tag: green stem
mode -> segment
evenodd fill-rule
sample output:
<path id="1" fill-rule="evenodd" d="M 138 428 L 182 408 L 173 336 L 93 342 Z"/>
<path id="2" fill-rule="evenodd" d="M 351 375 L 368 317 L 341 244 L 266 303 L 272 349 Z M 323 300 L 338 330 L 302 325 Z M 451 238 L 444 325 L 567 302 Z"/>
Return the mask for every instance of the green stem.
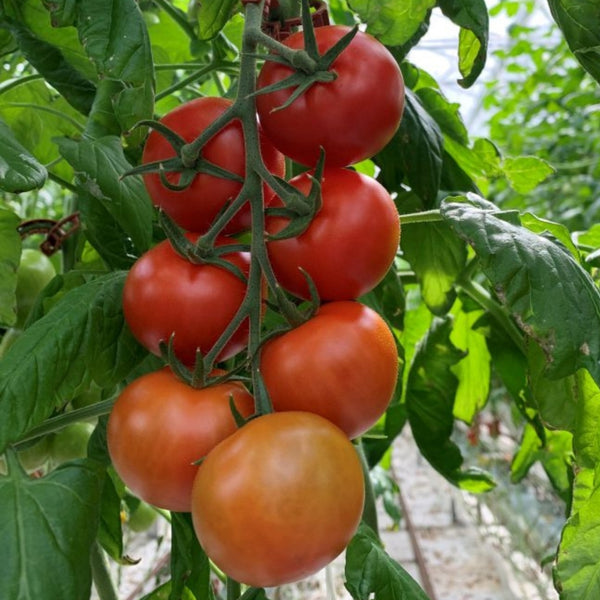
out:
<path id="1" fill-rule="evenodd" d="M 209 75 L 214 72 L 219 71 L 217 72 L 237 73 L 236 66 L 232 63 L 212 63 L 199 69 L 187 77 L 180 80 L 176 83 L 156 94 L 155 99 L 157 101 L 169 96 L 175 92 L 186 87 L 190 84 Z"/>
<path id="2" fill-rule="evenodd" d="M 43 80 L 43 76 L 37 74 L 32 75 L 24 76 L 9 80 L 0 85 L 0 94 L 7 92 L 21 85 L 24 85 L 30 82 L 34 81 Z"/>
<path id="3" fill-rule="evenodd" d="M 66 120 L 68 122 L 79 131 L 84 131 L 84 126 L 73 118 L 65 113 L 47 106 L 43 106 L 31 103 L 8 102 L 3 105 L 9 107 L 24 108 L 32 110 L 36 110 L 49 113 L 56 117 Z"/>
<path id="4" fill-rule="evenodd" d="M 434 209 L 415 213 L 411 213 L 400 215 L 400 221 L 402 226 L 409 225 L 414 223 L 418 223 L 437 222 L 443 221 L 443 218 L 439 210 L 440 209 Z"/>
<path id="5" fill-rule="evenodd" d="M 365 501 L 363 511 L 362 519 L 374 532 L 378 534 L 379 530 L 375 495 L 370 476 L 370 470 L 362 441 L 359 440 L 355 447 L 361 461 L 365 486 Z"/>
<path id="6" fill-rule="evenodd" d="M 194 42 L 197 38 L 193 28 L 183 12 L 173 6 L 169 0 L 155 0 L 153 1 L 173 19 L 182 29 L 190 40 Z"/>
<path id="7" fill-rule="evenodd" d="M 111 398 L 86 407 L 70 411 L 48 419 L 41 424 L 27 432 L 13 447 L 18 448 L 22 445 L 35 439 L 57 431 L 72 423 L 90 419 L 104 415 L 109 414 L 116 398 Z"/>
<path id="8" fill-rule="evenodd" d="M 63 179 L 59 176 L 49 171 L 48 172 L 48 179 L 54 182 L 73 193 L 79 193 L 77 187 L 71 183 Z"/>
<path id="9" fill-rule="evenodd" d="M 499 323 L 519 350 L 526 355 L 526 349 L 523 337 L 519 329 L 502 307 L 489 293 L 486 289 L 472 279 L 467 277 L 461 277 L 457 282 L 461 289 L 494 317 Z"/>
<path id="10" fill-rule="evenodd" d="M 241 587 L 240 583 L 236 581 L 229 577 L 227 577 L 226 582 L 226 596 L 227 600 L 236 600 L 240 597 L 241 593 Z"/>
<path id="11" fill-rule="evenodd" d="M 119 600 L 118 595 L 111 577 L 106 557 L 99 543 L 95 541 L 91 548 L 90 555 L 90 561 L 93 580 L 100 600 Z"/>

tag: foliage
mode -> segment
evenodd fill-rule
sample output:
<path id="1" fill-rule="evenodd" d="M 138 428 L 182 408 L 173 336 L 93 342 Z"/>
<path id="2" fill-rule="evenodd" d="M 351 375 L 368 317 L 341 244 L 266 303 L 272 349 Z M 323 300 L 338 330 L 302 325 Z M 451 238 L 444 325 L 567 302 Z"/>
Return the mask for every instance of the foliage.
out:
<path id="1" fill-rule="evenodd" d="M 555 25 L 528 25 L 528 12 L 524 11 L 521 24 L 509 27 L 510 43 L 509 48 L 496 51 L 496 57 L 501 65 L 498 76 L 488 83 L 483 105 L 490 113 L 489 128 L 491 137 L 506 156 L 534 155 L 545 160 L 555 171 L 534 189 L 522 193 L 498 179 L 490 189 L 490 196 L 496 203 L 508 208 L 526 208 L 539 216 L 559 221 L 573 230 L 586 230 L 597 220 L 598 208 L 600 166 L 595 158 L 600 151 L 600 138 L 596 133 L 600 124 L 598 112 L 594 108 L 597 96 L 597 84 L 590 75 L 581 69 Z M 508 2 L 498 4 L 498 10 L 508 10 Z"/>
<path id="2" fill-rule="evenodd" d="M 600 296 L 596 266 L 600 237 L 594 223 L 599 195 L 597 82 L 600 77 L 598 2 L 551 1 L 550 6 L 562 33 L 558 45 L 532 40 L 528 27 L 512 27 L 514 46 L 504 53 L 505 71 L 490 87 L 485 105 L 495 111 L 488 138 L 471 139 L 457 105 L 448 101 L 434 78 L 410 63 L 410 50 L 420 42 L 435 9 L 459 27 L 457 52 L 461 86 L 469 88 L 485 67 L 489 37 L 487 8 L 483 0 L 389 1 L 330 0 L 331 18 L 348 25 L 359 22 L 388 46 L 403 71 L 407 100 L 400 128 L 384 149 L 355 168 L 371 173 L 392 195 L 402 220 L 400 251 L 383 281 L 359 299 L 382 315 L 394 334 L 401 368 L 394 396 L 386 412 L 361 442 L 371 468 L 380 462 L 407 423 L 423 456 L 454 485 L 480 493 L 496 485 L 491 476 L 470 465 L 459 449 L 457 421 L 471 424 L 486 404 L 492 380 L 501 379 L 526 429 L 513 464 L 513 479 L 518 482 L 538 459 L 571 511 L 555 558 L 555 586 L 564 600 L 598 596 L 599 498 Z M 0 477 L 0 504 L 4 512 L 1 597 L 89 598 L 93 574 L 101 598 L 111 598 L 102 569 L 104 555 L 125 562 L 120 513 L 130 494 L 109 463 L 105 421 L 117 394 L 131 381 L 168 361 L 193 383 L 205 383 L 212 369 L 189 372 L 175 359 L 172 343 L 158 359 L 136 342 L 123 316 L 122 287 L 135 260 L 169 235 L 188 258 L 198 259 L 173 222 L 154 209 L 140 175 L 125 175 L 140 164 L 150 120 L 199 95 L 234 97 L 249 84 L 239 75 L 265 57 L 249 49 L 248 15 L 258 7 L 223 1 L 39 0 L 0 0 L 0 191 L 0 319 L 5 338 L 16 339 L 0 359 L 0 451 L 6 453 L 10 473 Z M 253 210 L 253 231 L 237 241 L 260 262 L 246 277 L 259 300 L 241 302 L 238 321 L 250 320 L 250 352 L 219 363 L 250 384 L 260 413 L 270 410 L 256 360 L 264 331 L 306 319 L 307 305 L 280 290 L 263 251 L 264 214 Z M 401 567 L 384 554 L 375 532 L 362 525 L 347 549 L 346 585 L 353 597 L 422 599 L 427 596 Z M 213 597 L 209 561 L 194 535 L 190 516 L 174 513 L 171 579 L 147 598 Z M 22 333 L 14 334 L 17 273 L 21 252 L 39 233 L 59 235 L 59 274 L 40 293 Z M 88 458 L 45 467 L 33 479 L 21 471 L 15 450 L 89 417 L 101 417 L 88 444 Z M 263 177 L 280 196 L 294 188 L 285 180 L 260 171 L 260 158 L 247 151 L 247 180 L 259 183 L 241 190 L 261 195 Z M 79 226 L 66 234 L 55 221 L 76 212 Z M 207 353 L 210 368 L 227 340 L 227 330 Z M 76 407 L 76 399 L 92 390 L 98 395 L 90 406 Z M 263 304 L 261 271 L 274 294 Z M 266 592 L 249 588 L 241 597 L 266 597 Z M 506 1 L 501 7 L 509 12 L 524 4 Z M 289 177 L 303 169 L 288 161 Z M 44 556 L 39 569 L 28 557 Z M 265 51 L 274 44 L 260 37 Z M 526 98 L 528 112 L 517 109 Z"/>

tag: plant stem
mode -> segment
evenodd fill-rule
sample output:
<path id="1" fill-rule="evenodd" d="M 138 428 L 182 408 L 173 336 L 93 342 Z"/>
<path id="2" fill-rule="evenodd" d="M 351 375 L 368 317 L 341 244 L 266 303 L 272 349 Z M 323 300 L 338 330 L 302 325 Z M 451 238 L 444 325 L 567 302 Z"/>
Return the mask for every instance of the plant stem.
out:
<path id="1" fill-rule="evenodd" d="M 443 218 L 440 213 L 439 209 L 434 209 L 415 213 L 411 213 L 400 215 L 400 221 L 402 226 L 409 225 L 414 223 L 418 223 L 437 222 L 443 221 Z"/>
<path id="2" fill-rule="evenodd" d="M 361 461 L 365 486 L 365 501 L 363 511 L 362 519 L 377 535 L 379 531 L 378 520 L 375 495 L 370 476 L 370 470 L 362 441 L 359 440 L 355 447 Z"/>
<path id="3" fill-rule="evenodd" d="M 471 278 L 461 277 L 457 283 L 463 291 L 491 314 L 499 323 L 519 350 L 526 355 L 526 349 L 523 337 L 519 329 L 499 303 L 494 300 L 487 290 Z"/>
<path id="4" fill-rule="evenodd" d="M 180 80 L 176 83 L 156 94 L 155 99 L 157 101 L 169 96 L 175 92 L 186 87 L 191 83 L 209 75 L 215 72 L 236 72 L 234 63 L 211 63 L 199 68 L 187 77 Z M 189 68 L 187 65 L 185 68 Z"/>
<path id="5" fill-rule="evenodd" d="M 38 426 L 28 431 L 13 447 L 18 448 L 22 445 L 35 439 L 57 431 L 72 423 L 81 421 L 104 415 L 109 414 L 116 398 L 112 398 L 82 408 L 70 411 L 48 419 Z"/>
<path id="6" fill-rule="evenodd" d="M 172 18 L 181 28 L 192 42 L 196 40 L 196 35 L 193 28 L 182 11 L 176 8 L 167 0 L 154 0 L 154 2 Z"/>
<path id="7" fill-rule="evenodd" d="M 93 580 L 100 600 L 119 600 L 118 595 L 112 580 L 104 552 L 99 544 L 96 540 L 91 547 L 90 556 L 90 560 Z"/>
<path id="8" fill-rule="evenodd" d="M 229 577 L 227 577 L 226 584 L 226 600 L 236 600 L 240 597 L 241 593 L 241 587 L 240 583 L 236 581 Z"/>
<path id="9" fill-rule="evenodd" d="M 47 106 L 37 105 L 39 104 L 30 103 L 8 102 L 3 105 L 7 107 L 24 108 L 31 110 L 37 110 L 49 113 L 58 118 L 64 119 L 80 132 L 84 132 L 84 126 L 73 118 L 65 113 Z"/>
<path id="10" fill-rule="evenodd" d="M 18 86 L 26 84 L 32 81 L 44 80 L 43 76 L 37 74 L 20 77 L 8 80 L 1 85 L 0 86 L 0 95 Z"/>

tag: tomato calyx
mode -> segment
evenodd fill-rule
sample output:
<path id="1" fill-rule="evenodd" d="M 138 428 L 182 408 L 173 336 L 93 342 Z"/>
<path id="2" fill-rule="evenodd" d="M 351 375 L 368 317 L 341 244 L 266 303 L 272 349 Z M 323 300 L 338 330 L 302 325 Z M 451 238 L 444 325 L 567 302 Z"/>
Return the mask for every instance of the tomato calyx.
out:
<path id="1" fill-rule="evenodd" d="M 184 233 L 182 229 L 163 211 L 159 211 L 159 222 L 169 241 L 176 253 L 186 260 L 195 264 L 208 264 L 220 267 L 230 272 L 244 282 L 247 282 L 247 277 L 238 266 L 221 257 L 224 255 L 242 251 L 248 251 L 248 246 L 244 244 L 229 244 L 221 246 L 215 246 L 211 240 L 207 241 L 205 237 L 200 236 L 195 244 Z"/>
<path id="2" fill-rule="evenodd" d="M 160 133 L 168 142 L 176 153 L 176 157 L 145 163 L 131 169 L 122 176 L 143 175 L 154 173 L 158 174 L 161 182 L 164 187 L 172 191 L 182 191 L 188 188 L 199 173 L 243 183 L 244 179 L 239 175 L 221 167 L 203 158 L 201 154 L 202 148 L 216 132 L 212 128 L 206 130 L 193 142 L 189 143 L 170 128 L 158 121 L 152 120 L 144 120 L 137 123 L 136 127 L 146 126 Z M 176 183 L 169 179 L 167 174 L 179 173 L 179 178 Z M 228 117 L 220 126 L 224 126 L 232 117 Z"/>
<path id="3" fill-rule="evenodd" d="M 325 160 L 325 152 L 321 149 L 320 157 L 313 175 L 308 175 L 311 180 L 311 188 L 306 196 L 287 181 L 280 180 L 282 194 L 280 196 L 284 206 L 276 206 L 267 208 L 265 212 L 267 216 L 275 216 L 289 219 L 289 223 L 279 232 L 267 235 L 268 241 L 280 240 L 299 236 L 307 229 L 322 206 L 321 184 L 322 180 Z"/>
<path id="4" fill-rule="evenodd" d="M 280 106 L 276 107 L 272 111 L 279 111 L 285 109 L 317 83 L 328 83 L 334 81 L 337 77 L 337 73 L 331 68 L 334 62 L 349 45 L 358 31 L 357 25 L 351 29 L 330 48 L 321 55 L 318 49 L 313 22 L 311 16 L 309 0 L 302 0 L 302 22 L 304 41 L 304 49 L 292 50 L 281 44 L 277 46 L 269 45 L 276 51 L 272 54 L 261 56 L 264 60 L 281 63 L 289 67 L 293 72 L 290 76 L 256 91 L 255 95 L 265 94 L 280 91 L 291 87 L 295 88 L 287 100 Z"/>

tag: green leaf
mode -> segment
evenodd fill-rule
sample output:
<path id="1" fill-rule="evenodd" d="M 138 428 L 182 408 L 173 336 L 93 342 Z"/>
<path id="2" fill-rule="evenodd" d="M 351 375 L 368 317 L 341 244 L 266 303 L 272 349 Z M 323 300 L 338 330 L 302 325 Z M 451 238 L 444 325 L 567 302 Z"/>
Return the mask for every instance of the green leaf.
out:
<path id="1" fill-rule="evenodd" d="M 376 600 L 429 600 L 426 594 L 412 577 L 395 561 L 386 553 L 374 532 L 362 522 L 358 530 L 346 549 L 345 586 L 355 600 L 365 600 L 370 597 Z"/>
<path id="2" fill-rule="evenodd" d="M 41 164 L 20 144 L 7 124 L 0 120 L 0 190 L 12 193 L 19 193 L 43 187 L 47 177 L 47 169 Z"/>
<path id="3" fill-rule="evenodd" d="M 450 136 L 446 135 L 444 138 L 444 146 L 445 150 L 457 164 L 473 181 L 476 185 L 485 190 L 489 185 L 489 180 L 495 178 L 502 176 L 501 159 L 500 153 L 492 142 L 484 138 L 479 138 L 469 147 L 458 142 Z"/>
<path id="4" fill-rule="evenodd" d="M 503 160 L 502 165 L 503 170 L 512 188 L 516 191 L 522 194 L 526 194 L 532 191 L 543 181 L 556 171 L 549 163 L 538 157 L 534 156 L 524 156 L 513 158 L 508 157 Z"/>
<path id="5" fill-rule="evenodd" d="M 600 13 L 597 0 L 583 2 L 576 0 L 547 0 L 553 17 L 560 27 L 571 50 L 581 64 L 596 80 L 600 83 Z"/>
<path id="6" fill-rule="evenodd" d="M 135 0 L 97 0 L 90 2 L 79 0 L 77 7 L 77 18 L 75 22 L 81 43 L 95 66 L 99 80 L 119 84 L 112 86 L 111 102 L 115 117 L 123 131 L 127 132 L 139 121 L 153 117 L 154 97 L 154 72 L 150 40 L 144 20 Z M 137 131 L 130 143 L 143 141 L 143 132 Z M 64 0 L 58 3 L 59 7 L 64 4 Z"/>
<path id="7" fill-rule="evenodd" d="M 460 27 L 459 40 L 459 69 L 464 78 L 457 81 L 464 88 L 470 87 L 476 80 L 482 71 L 486 62 L 489 31 L 489 20 L 487 8 L 484 0 L 439 0 L 438 4 L 444 14 Z"/>
<path id="8" fill-rule="evenodd" d="M 443 140 L 439 127 L 431 115 L 427 112 L 416 94 L 407 88 L 404 113 L 400 126 L 390 143 L 374 159 L 381 170 L 379 179 L 388 190 L 398 191 L 405 175 L 410 188 L 421 198 L 427 208 L 433 206 L 437 200 L 442 170 Z"/>
<path id="9" fill-rule="evenodd" d="M 129 250 L 129 261 L 147 250 L 152 242 L 152 228 L 153 208 L 141 178 L 135 177 L 121 178 L 131 167 L 124 154 L 119 138 L 111 136 L 94 140 L 84 139 L 78 142 L 66 139 L 58 140 L 60 152 L 75 170 L 80 188 L 86 201 L 90 203 L 99 203 L 114 221 L 113 228 L 124 233 L 119 239 L 130 238 L 133 245 L 134 257 Z M 111 235 L 96 240 L 95 248 L 102 254 L 104 242 L 110 241 Z M 104 218 L 101 222 L 103 229 L 111 230 L 106 223 L 108 219 Z M 88 224 L 93 228 L 95 220 L 90 220 Z M 88 209 L 97 214 L 98 209 Z M 127 242 L 122 240 L 123 248 Z"/>
<path id="10" fill-rule="evenodd" d="M 420 87 L 416 92 L 424 107 L 438 125 L 443 134 L 450 137 L 460 144 L 468 146 L 469 138 L 467 130 L 459 112 L 460 108 L 460 104 L 451 102 L 446 99 L 439 90 L 429 87 Z"/>
<path id="11" fill-rule="evenodd" d="M 123 557 L 123 546 L 121 512 L 121 498 L 111 477 L 107 476 L 102 491 L 100 502 L 101 511 L 99 528 L 98 533 L 98 541 L 110 557 L 116 561 L 121 561 Z"/>
<path id="12" fill-rule="evenodd" d="M 171 564 L 172 588 L 170 598 L 179 598 L 186 591 L 191 592 L 193 598 L 201 598 L 207 600 L 213 600 L 214 596 L 210 578 L 211 573 L 209 559 L 200 545 L 194 531 L 190 513 L 172 513 L 172 543 Z"/>
<path id="13" fill-rule="evenodd" d="M 200 40 L 209 40 L 215 37 L 227 23 L 231 16 L 233 9 L 237 4 L 237 0 L 203 0 L 198 11 L 198 36 Z"/>
<path id="14" fill-rule="evenodd" d="M 520 445 L 511 464 L 511 483 L 519 483 L 526 476 L 532 466 L 539 461 L 542 465 L 555 490 L 566 502 L 570 501 L 571 493 L 571 484 L 573 469 L 573 452 L 572 448 L 573 438 L 571 433 L 564 431 L 557 431 L 545 430 L 545 440 L 541 441 L 533 425 L 527 424 L 524 429 Z"/>
<path id="15" fill-rule="evenodd" d="M 575 426 L 576 412 L 578 400 L 578 385 L 575 375 L 571 375 L 558 379 L 549 379 L 545 374 L 546 358 L 542 350 L 535 342 L 531 341 L 527 349 L 529 369 L 528 377 L 532 400 L 539 414 L 542 421 L 547 428 L 573 431 Z"/>
<path id="16" fill-rule="evenodd" d="M 102 387 L 110 387 L 119 383 L 145 356 L 146 352 L 135 340 L 127 328 L 122 315 L 121 296 L 126 272 L 114 272 L 93 279 L 81 286 L 66 292 L 45 316 L 31 324 L 9 349 L 0 362 L 0 413 L 4 416 L 0 421 L 0 451 L 47 418 L 56 406 L 62 406 L 94 381 Z"/>
<path id="17" fill-rule="evenodd" d="M 30 479 L 17 468 L 12 468 L 9 476 L 0 478 L 0 511 L 3 516 L 0 526 L 0 597 L 8 599 L 33 600 L 64 600 L 68 598 L 89 598 L 91 590 L 90 548 L 95 539 L 98 522 L 98 508 L 103 472 L 95 463 L 85 460 L 63 464 L 42 479 Z"/>
<path id="18" fill-rule="evenodd" d="M 20 221 L 19 217 L 11 211 L 0 207 L 0 324 L 9 325 L 14 325 L 16 321 L 16 299 L 15 295 L 17 280 L 16 272 L 20 262 L 21 252 L 21 239 L 17 231 L 17 227 Z"/>
<path id="19" fill-rule="evenodd" d="M 600 463 L 600 389 L 598 385 L 586 371 L 582 370 L 577 373 L 578 395 L 576 408 L 577 412 L 576 416 L 573 446 L 577 462 L 580 467 L 592 469 Z"/>
<path id="20" fill-rule="evenodd" d="M 48 165 L 48 170 L 69 182 L 73 175 L 71 168 L 60 156 L 54 139 L 59 136 L 80 136 L 84 128 L 84 118 L 41 79 L 25 80 L 23 83 L 5 90 L 0 96 L 0 117 L 9 123 L 13 134 L 20 144 L 43 165 Z M 7 85 L 13 83 L 15 79 L 7 81 Z"/>
<path id="21" fill-rule="evenodd" d="M 600 381 L 600 294 L 590 276 L 565 248 L 515 223 L 504 220 L 504 215 L 492 204 L 473 195 L 461 198 L 447 199 L 440 210 L 453 229 L 472 246 L 479 258 L 482 269 L 500 299 L 526 334 L 530 336 L 542 347 L 547 358 L 546 375 L 551 378 L 564 377 L 583 367 L 588 369 L 596 381 Z"/>
<path id="22" fill-rule="evenodd" d="M 451 370 L 458 379 L 458 384 L 453 411 L 454 417 L 471 424 L 476 414 L 486 405 L 490 389 L 490 355 L 488 350 L 485 336 L 475 328 L 478 320 L 484 313 L 478 310 L 466 312 L 461 302 L 458 300 L 453 310 L 454 324 L 450 338 L 451 343 L 459 349 L 466 353 L 465 357 L 453 366 Z"/>
<path id="23" fill-rule="evenodd" d="M 543 235 L 547 237 L 551 240 L 562 244 L 579 262 L 580 258 L 580 254 L 571 237 L 571 234 L 565 225 L 544 219 L 530 213 L 525 213 L 521 215 L 521 224 L 535 233 Z"/>
<path id="24" fill-rule="evenodd" d="M 367 24 L 367 32 L 377 38 L 383 43 L 389 46 L 399 46 L 407 42 L 418 31 L 420 26 L 428 17 L 431 10 L 436 4 L 436 0 L 404 0 L 400 2 L 396 0 L 379 0 L 375 2 L 368 0 L 349 0 L 348 4 L 352 10 L 358 13 L 361 21 Z"/>
<path id="25" fill-rule="evenodd" d="M 458 384 L 458 380 L 451 370 L 465 355 L 450 342 L 452 319 L 446 316 L 444 319 L 435 319 L 428 333 L 418 345 L 411 365 L 407 383 L 406 402 L 409 422 L 416 442 L 422 454 L 436 470 L 451 482 L 461 488 L 475 492 L 486 491 L 494 487 L 494 483 L 488 474 L 474 468 L 462 470 L 463 459 L 459 448 L 451 439 L 454 424 L 453 409 Z"/>
<path id="26" fill-rule="evenodd" d="M 96 90 L 94 84 L 71 65 L 65 58 L 60 50 L 50 43 L 39 38 L 24 25 L 15 21 L 9 21 L 10 30 L 27 60 L 45 79 L 53 87 L 77 110 L 84 115 L 88 114 L 92 106 Z"/>
<path id="27" fill-rule="evenodd" d="M 576 474 L 574 484 L 574 494 L 575 500 L 569 520 L 563 530 L 554 575 L 555 585 L 560 594 L 561 600 L 596 600 L 600 595 L 600 564 L 597 559 L 600 552 L 600 537 L 598 533 L 600 526 L 600 464 L 592 469 L 582 469 Z"/>
<path id="28" fill-rule="evenodd" d="M 412 223 L 404 227 L 402 232 L 401 245 L 404 257 L 410 264 L 414 271 L 421 286 L 423 299 L 433 314 L 440 316 L 448 312 L 454 302 L 456 296 L 454 284 L 465 265 L 467 256 L 467 246 L 443 221 L 434 223 Z"/>

